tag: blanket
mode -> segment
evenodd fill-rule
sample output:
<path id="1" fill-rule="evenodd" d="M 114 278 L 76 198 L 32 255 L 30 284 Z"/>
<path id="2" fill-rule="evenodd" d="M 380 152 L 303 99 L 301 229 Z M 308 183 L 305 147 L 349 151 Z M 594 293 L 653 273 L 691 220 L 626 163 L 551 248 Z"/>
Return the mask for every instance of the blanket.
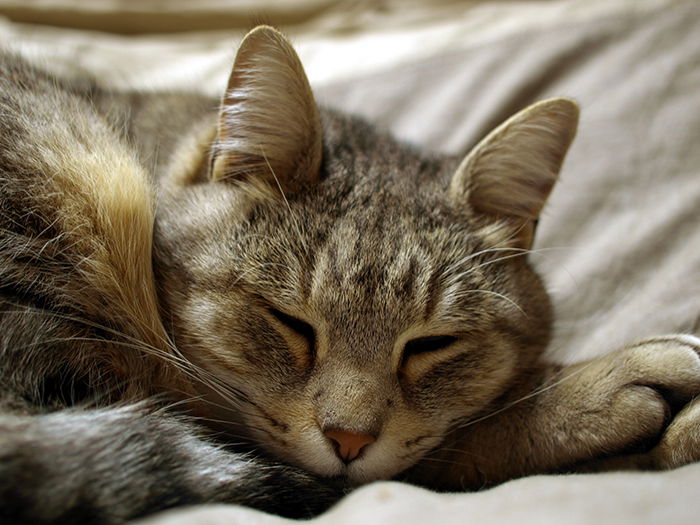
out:
<path id="1" fill-rule="evenodd" d="M 533 259 L 552 296 L 557 317 L 553 340 L 547 352 L 552 360 L 572 362 L 600 355 L 642 337 L 672 332 L 700 333 L 700 3 L 693 0 L 525 0 L 518 2 L 440 0 L 429 2 L 390 0 L 371 2 L 333 2 L 329 0 L 200 1 L 162 0 L 80 2 L 76 0 L 0 0 L 0 36 L 2 43 L 43 59 L 53 69 L 78 64 L 111 85 L 155 89 L 187 88 L 218 96 L 225 84 L 237 41 L 259 19 L 279 26 L 290 35 L 304 63 L 319 102 L 359 114 L 405 140 L 436 151 L 464 153 L 504 118 L 534 101 L 553 95 L 577 99 L 582 111 L 579 133 L 539 225 Z M 541 476 L 526 478 L 473 494 L 439 494 L 394 482 L 376 483 L 359 489 L 315 521 L 322 523 L 512 523 L 694 523 L 700 513 L 700 502 L 694 493 L 700 485 L 700 464 L 668 472 Z M 170 511 L 143 521 L 148 524 L 217 523 L 282 524 L 287 520 L 234 506 L 217 505 Z"/>

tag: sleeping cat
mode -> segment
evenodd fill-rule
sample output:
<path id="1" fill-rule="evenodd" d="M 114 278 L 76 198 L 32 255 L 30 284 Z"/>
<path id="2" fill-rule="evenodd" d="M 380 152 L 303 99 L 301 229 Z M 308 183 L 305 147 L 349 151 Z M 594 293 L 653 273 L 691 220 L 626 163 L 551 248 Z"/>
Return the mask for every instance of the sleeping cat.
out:
<path id="1" fill-rule="evenodd" d="M 14 523 L 47 522 L 116 523 L 172 506 L 215 501 L 236 503 L 299 518 L 321 512 L 351 487 L 374 480 L 394 478 L 445 490 L 475 489 L 531 473 L 610 468 L 668 468 L 700 459 L 696 394 L 700 393 L 700 342 L 694 336 L 668 336 L 640 342 L 593 361 L 565 367 L 541 359 L 549 337 L 551 310 L 544 286 L 527 262 L 538 219 L 576 130 L 578 109 L 569 99 L 549 99 L 525 109 L 496 129 L 463 159 L 426 154 L 399 143 L 357 119 L 317 107 L 297 55 L 279 31 L 263 26 L 251 31 L 240 46 L 222 104 L 193 94 L 109 92 L 82 74 L 60 79 L 6 53 L 1 59 L 0 100 L 0 516 Z"/>

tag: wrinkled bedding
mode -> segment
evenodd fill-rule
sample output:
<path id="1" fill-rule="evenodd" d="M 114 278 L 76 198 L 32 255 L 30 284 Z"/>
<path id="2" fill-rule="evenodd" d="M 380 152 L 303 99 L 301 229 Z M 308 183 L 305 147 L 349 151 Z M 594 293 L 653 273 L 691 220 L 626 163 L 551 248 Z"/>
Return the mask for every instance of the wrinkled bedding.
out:
<path id="1" fill-rule="evenodd" d="M 77 64 L 99 75 L 105 84 L 153 89 L 193 88 L 216 96 L 225 83 L 237 42 L 256 19 L 282 26 L 296 44 L 320 102 L 358 113 L 404 139 L 437 151 L 464 153 L 497 123 L 533 101 L 555 95 L 574 97 L 583 109 L 579 133 L 540 223 L 533 259 L 553 296 L 557 321 L 549 355 L 567 363 L 599 355 L 642 337 L 672 332 L 700 333 L 700 3 L 694 0 L 483 1 L 403 0 L 352 2 L 271 0 L 238 2 L 166 0 L 117 1 L 0 0 L 0 37 L 4 45 L 18 48 L 57 69 Z M 395 483 L 379 483 L 360 489 L 316 521 L 323 523 L 541 523 L 696 523 L 700 512 L 700 464 L 665 473 L 624 473 L 531 477 L 475 494 L 439 494 Z M 151 524 L 208 523 L 276 524 L 287 521 L 233 505 L 171 511 L 145 521 Z"/>

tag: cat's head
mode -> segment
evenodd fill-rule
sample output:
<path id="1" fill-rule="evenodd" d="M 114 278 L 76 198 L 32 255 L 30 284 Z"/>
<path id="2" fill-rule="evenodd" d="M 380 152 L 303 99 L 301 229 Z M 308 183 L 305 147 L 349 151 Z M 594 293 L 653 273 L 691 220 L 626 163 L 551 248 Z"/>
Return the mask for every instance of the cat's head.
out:
<path id="1" fill-rule="evenodd" d="M 237 432 L 271 454 L 325 476 L 343 475 L 355 483 L 390 477 L 412 465 L 442 441 L 451 428 L 491 409 L 539 356 L 548 338 L 551 311 L 545 290 L 526 260 L 537 218 L 554 183 L 576 127 L 577 107 L 568 100 L 554 99 L 531 106 L 493 131 L 463 160 L 421 154 L 354 119 L 317 108 L 297 55 L 281 34 L 263 26 L 250 33 L 241 45 L 222 105 L 213 147 L 200 148 L 185 173 L 173 175 L 159 210 L 156 231 L 157 267 L 162 283 L 164 312 L 179 350 L 210 377 L 196 388 L 209 402 L 208 416 L 237 423 Z"/>

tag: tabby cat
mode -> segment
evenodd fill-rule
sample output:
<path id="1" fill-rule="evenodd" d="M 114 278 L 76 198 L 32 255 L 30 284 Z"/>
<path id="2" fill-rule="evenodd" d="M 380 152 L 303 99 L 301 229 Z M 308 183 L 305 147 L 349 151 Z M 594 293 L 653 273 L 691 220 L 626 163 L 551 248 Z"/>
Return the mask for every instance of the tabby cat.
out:
<path id="1" fill-rule="evenodd" d="M 242 41 L 221 105 L 195 94 L 114 92 L 81 74 L 59 78 L 5 52 L 0 63 L 0 516 L 5 523 L 117 523 L 173 506 L 206 502 L 234 502 L 289 516 L 309 516 L 324 510 L 352 486 L 391 477 L 439 489 L 474 489 L 532 473 L 617 467 L 667 468 L 699 459 L 697 403 L 688 402 L 700 392 L 700 343 L 691 335 L 646 340 L 590 362 L 567 366 L 546 363 L 541 356 L 549 337 L 551 310 L 545 288 L 527 262 L 537 221 L 576 131 L 578 108 L 571 100 L 551 99 L 526 108 L 492 132 L 464 159 L 425 154 L 395 141 L 360 120 L 317 107 L 297 55 L 279 31 L 259 26 Z"/>

